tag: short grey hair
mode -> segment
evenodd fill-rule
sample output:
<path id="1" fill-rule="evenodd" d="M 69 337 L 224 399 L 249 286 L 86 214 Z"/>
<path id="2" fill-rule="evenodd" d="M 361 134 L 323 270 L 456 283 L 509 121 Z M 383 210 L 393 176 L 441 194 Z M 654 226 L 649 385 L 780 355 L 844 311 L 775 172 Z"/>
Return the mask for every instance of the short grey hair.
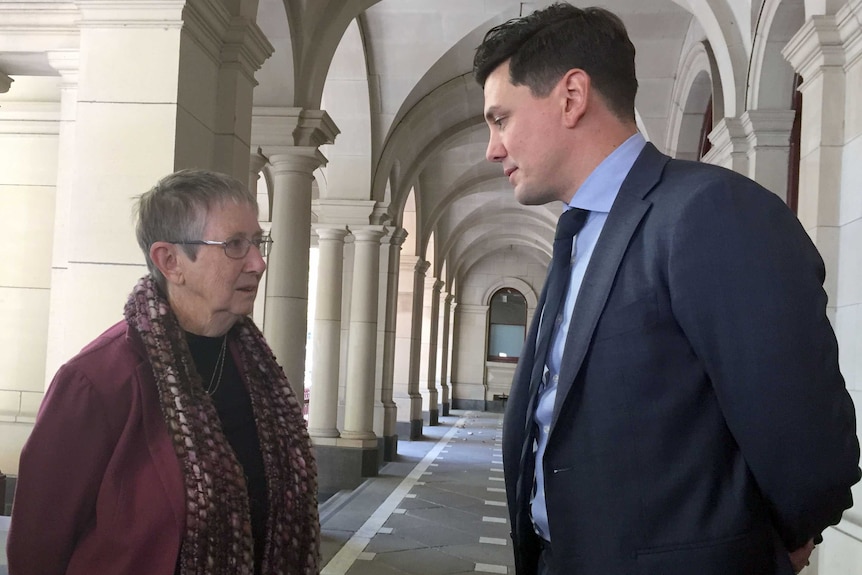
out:
<path id="1" fill-rule="evenodd" d="M 226 201 L 251 207 L 258 213 L 257 198 L 240 181 L 228 175 L 212 171 L 193 169 L 184 169 L 164 177 L 150 190 L 136 198 L 135 211 L 137 217 L 136 226 L 137 241 L 144 254 L 149 271 L 158 285 L 166 291 L 165 278 L 154 264 L 149 254 L 152 244 L 159 241 L 176 242 L 200 240 L 204 230 L 208 213 L 215 206 Z M 190 259 L 195 260 L 199 245 L 181 245 Z"/>

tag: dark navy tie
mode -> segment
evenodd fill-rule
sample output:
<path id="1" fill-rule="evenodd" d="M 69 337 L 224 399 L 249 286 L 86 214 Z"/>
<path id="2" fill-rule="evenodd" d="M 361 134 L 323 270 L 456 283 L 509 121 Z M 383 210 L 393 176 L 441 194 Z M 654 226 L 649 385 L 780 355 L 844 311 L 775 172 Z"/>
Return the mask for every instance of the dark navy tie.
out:
<path id="1" fill-rule="evenodd" d="M 571 273 L 572 248 L 574 236 L 583 228 L 589 214 L 587 210 L 572 208 L 562 214 L 558 222 L 554 241 L 551 267 L 547 282 L 546 296 L 537 338 L 525 422 L 525 437 L 520 460 L 518 484 L 516 488 L 518 514 L 528 512 L 529 497 L 532 490 L 535 471 L 535 459 L 533 455 L 533 445 L 536 439 L 535 410 L 538 396 L 556 321 L 563 303 Z M 517 521 L 521 526 L 526 524 L 522 521 Z"/>

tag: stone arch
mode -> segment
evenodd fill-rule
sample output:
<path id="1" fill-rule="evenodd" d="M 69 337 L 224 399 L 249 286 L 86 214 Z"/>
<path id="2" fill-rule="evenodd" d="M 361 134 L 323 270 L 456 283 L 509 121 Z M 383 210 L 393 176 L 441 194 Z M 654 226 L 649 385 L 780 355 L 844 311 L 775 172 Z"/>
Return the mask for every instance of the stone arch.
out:
<path id="1" fill-rule="evenodd" d="M 520 292 L 525 298 L 529 309 L 535 309 L 538 303 L 538 297 L 531 285 L 521 279 L 515 277 L 507 276 L 496 279 L 498 280 L 489 286 L 484 293 L 481 301 L 486 305 L 490 305 L 491 297 L 499 290 L 503 288 L 513 288 Z"/>
<path id="2" fill-rule="evenodd" d="M 760 12 L 757 24 L 748 79 L 748 91 L 746 95 L 746 109 L 789 109 L 792 104 L 794 70 L 780 52 L 804 23 L 805 11 L 803 0 L 765 0 Z"/>
<path id="3" fill-rule="evenodd" d="M 702 42 L 698 42 L 687 52 L 680 65 L 679 80 L 675 85 L 673 98 L 674 108 L 671 115 L 666 148 L 672 156 L 683 159 L 697 160 L 699 139 L 704 116 L 710 97 L 715 95 L 713 77 L 714 73 L 711 59 L 706 45 Z"/>

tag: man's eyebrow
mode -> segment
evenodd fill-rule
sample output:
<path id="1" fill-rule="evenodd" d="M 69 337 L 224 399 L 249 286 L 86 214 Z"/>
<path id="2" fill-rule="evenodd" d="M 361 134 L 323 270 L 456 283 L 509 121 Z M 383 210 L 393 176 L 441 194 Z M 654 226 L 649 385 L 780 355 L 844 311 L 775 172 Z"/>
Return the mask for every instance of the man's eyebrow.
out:
<path id="1" fill-rule="evenodd" d="M 498 115 L 500 110 L 500 107 L 496 105 L 492 105 L 486 110 L 485 115 L 485 119 L 489 121 L 493 121 Z"/>

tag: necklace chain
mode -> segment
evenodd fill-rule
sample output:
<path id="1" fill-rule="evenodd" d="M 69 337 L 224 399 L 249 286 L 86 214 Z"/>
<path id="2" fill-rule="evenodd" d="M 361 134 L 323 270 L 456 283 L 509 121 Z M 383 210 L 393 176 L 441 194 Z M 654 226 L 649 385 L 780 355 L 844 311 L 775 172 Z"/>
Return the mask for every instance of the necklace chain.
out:
<path id="1" fill-rule="evenodd" d="M 214 369 L 209 384 L 205 390 L 207 394 L 211 396 L 215 394 L 221 383 L 226 354 L 226 345 L 227 335 L 223 336 L 221 348 L 215 364 Z"/>

